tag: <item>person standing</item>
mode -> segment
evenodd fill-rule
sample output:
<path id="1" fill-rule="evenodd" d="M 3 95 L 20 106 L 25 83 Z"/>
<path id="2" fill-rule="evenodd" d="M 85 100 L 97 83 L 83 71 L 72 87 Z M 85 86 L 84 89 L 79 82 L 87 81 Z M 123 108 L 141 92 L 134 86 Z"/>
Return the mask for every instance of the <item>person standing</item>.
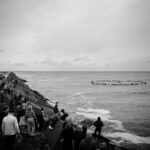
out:
<path id="1" fill-rule="evenodd" d="M 103 122 L 102 122 L 100 117 L 99 116 L 95 122 L 94 123 L 95 128 L 96 126 L 95 131 L 95 136 L 97 133 L 97 131 L 99 136 L 100 136 L 102 125 L 103 127 Z"/>
<path id="2" fill-rule="evenodd" d="M 25 119 L 27 123 L 28 133 L 28 134 L 32 136 L 35 134 L 35 121 L 37 120 L 34 112 L 32 108 L 32 105 L 28 105 L 27 110 L 26 108 Z"/>
<path id="3" fill-rule="evenodd" d="M 73 146 L 74 132 L 72 125 L 72 123 L 71 122 L 67 122 L 65 125 L 65 126 L 62 132 L 62 140 L 61 138 L 63 150 L 73 150 Z"/>
<path id="4" fill-rule="evenodd" d="M 17 119 L 13 114 L 13 110 L 8 108 L 8 115 L 3 118 L 2 125 L 2 131 L 4 138 L 4 149 L 7 150 L 13 150 L 14 148 L 15 141 L 16 137 L 17 134 L 21 134 L 20 133 L 19 127 Z"/>
<path id="5" fill-rule="evenodd" d="M 59 112 L 58 107 L 58 101 L 57 101 L 54 107 L 54 114 L 58 113 Z"/>
<path id="6" fill-rule="evenodd" d="M 2 125 L 2 122 L 4 117 L 7 116 L 8 112 L 8 106 L 6 105 L 4 105 L 2 111 L 1 113 L 0 111 L 0 134 L 2 134 L 2 129 L 1 131 L 2 127 L 1 129 Z"/>

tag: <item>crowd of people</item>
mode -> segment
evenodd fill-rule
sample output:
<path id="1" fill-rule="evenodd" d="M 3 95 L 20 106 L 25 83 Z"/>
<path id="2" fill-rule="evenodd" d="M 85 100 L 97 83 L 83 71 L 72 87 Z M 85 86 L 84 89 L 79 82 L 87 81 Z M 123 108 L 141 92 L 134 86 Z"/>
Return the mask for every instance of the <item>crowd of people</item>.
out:
<path id="1" fill-rule="evenodd" d="M 56 103 L 53 110 L 54 111 L 54 115 L 50 116 L 46 114 L 44 108 L 40 108 L 40 112 L 39 115 L 35 114 L 34 109 L 31 103 L 27 99 L 20 95 L 16 95 L 16 108 L 9 106 L 5 105 L 3 106 L 3 110 L 0 114 L 0 118 L 1 134 L 3 135 L 4 139 L 3 145 L 4 149 L 5 150 L 13 150 L 14 145 L 16 137 L 27 135 L 30 137 L 34 137 L 38 132 L 43 132 L 48 129 L 50 130 L 54 130 L 55 126 L 60 119 L 63 124 L 62 133 L 61 131 L 60 139 L 61 149 L 64 150 L 96 150 L 96 145 L 95 140 L 91 137 L 86 137 L 87 128 L 85 124 L 79 129 L 81 130 L 76 130 L 74 129 L 74 125 L 68 113 L 63 109 L 59 110 L 58 106 L 58 102 L 56 102 Z M 97 131 L 98 132 L 98 136 L 100 136 L 102 125 L 103 127 L 103 122 L 102 122 L 100 117 L 98 117 L 98 119 L 92 124 L 95 126 L 95 130 L 94 135 L 97 135 Z"/>

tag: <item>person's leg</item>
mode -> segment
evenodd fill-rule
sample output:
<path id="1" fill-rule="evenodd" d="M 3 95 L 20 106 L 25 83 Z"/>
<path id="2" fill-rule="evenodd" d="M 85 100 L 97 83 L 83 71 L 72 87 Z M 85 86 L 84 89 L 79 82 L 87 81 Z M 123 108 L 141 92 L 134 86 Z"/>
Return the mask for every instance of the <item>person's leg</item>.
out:
<path id="1" fill-rule="evenodd" d="M 95 128 L 95 131 L 94 133 L 96 136 L 97 132 L 97 128 Z"/>
<path id="2" fill-rule="evenodd" d="M 8 145 L 9 141 L 9 136 L 5 136 L 4 138 L 3 147 L 4 150 L 9 150 L 9 143 Z"/>
<path id="3" fill-rule="evenodd" d="M 31 121 L 31 135 L 34 135 L 35 131 L 35 122 L 33 118 Z"/>
<path id="4" fill-rule="evenodd" d="M 27 120 L 27 125 L 28 133 L 30 136 L 31 132 L 31 122 L 29 117 Z"/>
<path id="5" fill-rule="evenodd" d="M 101 133 L 101 127 L 99 130 L 99 137 Z"/>
<path id="6" fill-rule="evenodd" d="M 9 146 L 9 150 L 14 150 L 15 141 L 16 137 L 17 136 L 14 135 L 10 136 Z"/>
<path id="7" fill-rule="evenodd" d="M 4 141 L 5 139 L 4 144 L 4 150 L 13 150 L 14 149 L 15 139 L 16 136 L 14 135 L 10 136 L 5 136 L 5 137 Z"/>

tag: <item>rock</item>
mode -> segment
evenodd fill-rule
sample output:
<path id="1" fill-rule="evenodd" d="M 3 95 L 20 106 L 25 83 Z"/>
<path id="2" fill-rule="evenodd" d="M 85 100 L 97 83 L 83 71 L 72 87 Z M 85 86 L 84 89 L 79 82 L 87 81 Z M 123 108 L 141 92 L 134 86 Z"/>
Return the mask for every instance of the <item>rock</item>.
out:
<path id="1" fill-rule="evenodd" d="M 4 103 L 7 104 L 12 103 L 13 105 L 17 105 L 15 104 L 19 101 L 15 101 L 16 97 L 16 95 L 20 95 L 26 99 L 30 101 L 30 102 L 37 111 L 40 107 L 42 107 L 46 110 L 50 112 L 51 115 L 53 112 L 53 108 L 47 101 L 45 97 L 38 92 L 34 90 L 32 90 L 29 86 L 25 84 L 26 82 L 26 80 L 22 79 L 15 75 L 15 73 L 11 72 L 9 73 L 4 73 L 0 75 L 5 77 L 4 78 L 0 80 L 1 85 L 3 82 L 3 86 L 0 87 L 0 103 Z"/>
<path id="2" fill-rule="evenodd" d="M 89 119 L 86 119 L 80 122 L 82 126 L 83 125 L 86 125 L 88 128 L 92 126 L 93 125 L 93 121 Z"/>

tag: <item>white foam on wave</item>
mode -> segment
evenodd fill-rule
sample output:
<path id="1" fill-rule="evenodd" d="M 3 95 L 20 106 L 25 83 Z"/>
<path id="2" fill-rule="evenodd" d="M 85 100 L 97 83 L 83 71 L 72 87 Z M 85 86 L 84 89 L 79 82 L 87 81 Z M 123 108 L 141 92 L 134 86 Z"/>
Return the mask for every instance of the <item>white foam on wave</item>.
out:
<path id="1" fill-rule="evenodd" d="M 47 101 L 50 105 L 54 107 L 55 105 L 56 104 L 52 101 L 48 100 Z"/>
<path id="2" fill-rule="evenodd" d="M 111 116 L 111 112 L 109 110 L 101 109 L 97 109 L 87 108 L 89 109 L 78 108 L 78 111 L 76 113 L 77 115 L 81 115 L 87 118 L 95 120 L 99 116 L 101 117 L 103 121 L 106 121 L 111 123 L 113 123 L 109 125 L 116 130 L 118 130 L 122 132 L 115 131 L 117 132 L 109 133 L 103 133 L 103 135 L 107 136 L 105 137 L 113 138 L 117 138 L 117 140 L 113 141 L 117 143 L 121 143 L 125 141 L 126 141 L 137 144 L 145 143 L 146 144 L 150 144 L 150 137 L 145 137 L 139 136 L 129 132 L 128 131 L 124 129 L 122 122 L 118 120 L 113 120 Z M 90 132 L 92 133 L 93 127 L 94 126 L 92 126 L 89 131 Z M 118 140 L 118 138 L 119 138 L 121 139 Z"/>
<path id="3" fill-rule="evenodd" d="M 73 95 L 74 96 L 76 96 L 81 94 L 82 93 L 78 92 Z"/>
<path id="4" fill-rule="evenodd" d="M 77 96 L 83 99 L 87 100 L 87 96 L 86 98 L 82 93 L 78 92 L 74 94 L 73 95 L 73 96 Z"/>
<path id="5" fill-rule="evenodd" d="M 145 143 L 146 144 L 150 144 L 150 137 L 144 137 L 136 135 L 132 133 L 126 132 L 113 132 L 115 133 L 111 133 L 103 134 L 106 136 L 112 138 L 116 138 L 120 137 L 121 138 L 119 142 L 118 140 L 118 144 L 120 141 L 120 143 L 126 141 L 128 141 L 132 143 L 139 144 Z"/>
<path id="6" fill-rule="evenodd" d="M 112 113 L 108 110 L 102 109 L 97 109 L 87 108 L 89 109 L 78 108 L 78 111 L 76 113 L 77 115 L 81 115 L 87 118 L 95 120 L 95 118 L 96 120 L 99 115 L 103 121 L 105 121 L 113 123 L 112 126 L 115 130 L 125 131 L 124 127 L 123 126 L 121 121 L 117 120 L 113 120 L 111 114 Z"/>

